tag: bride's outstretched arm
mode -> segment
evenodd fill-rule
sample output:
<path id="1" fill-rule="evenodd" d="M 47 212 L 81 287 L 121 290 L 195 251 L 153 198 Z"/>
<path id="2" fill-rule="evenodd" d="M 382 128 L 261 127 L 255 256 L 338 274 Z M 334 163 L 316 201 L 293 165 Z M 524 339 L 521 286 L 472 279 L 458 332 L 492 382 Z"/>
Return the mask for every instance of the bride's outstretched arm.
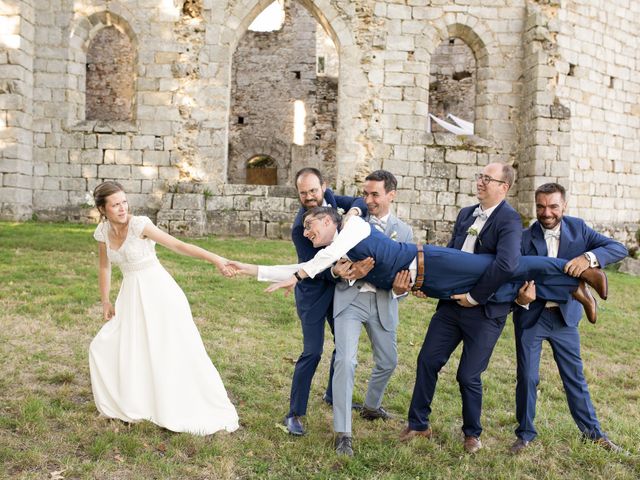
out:
<path id="1" fill-rule="evenodd" d="M 228 261 L 227 259 L 207 250 L 192 244 L 184 242 L 161 230 L 153 224 L 147 224 L 143 230 L 143 235 L 176 253 L 203 260 L 215 265 L 222 274 L 227 277 L 231 277 L 235 275 L 235 270 L 227 265 Z"/>
<path id="2" fill-rule="evenodd" d="M 111 273 L 111 266 L 107 254 L 105 242 L 99 242 L 99 287 L 103 312 L 103 319 L 106 321 L 110 320 L 115 314 L 114 308 L 110 301 Z"/>

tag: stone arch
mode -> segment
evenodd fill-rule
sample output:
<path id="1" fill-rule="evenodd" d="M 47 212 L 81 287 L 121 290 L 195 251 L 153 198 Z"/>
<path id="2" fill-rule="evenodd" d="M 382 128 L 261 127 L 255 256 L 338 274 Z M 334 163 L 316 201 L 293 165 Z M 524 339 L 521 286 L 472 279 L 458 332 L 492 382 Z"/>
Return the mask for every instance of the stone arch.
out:
<path id="1" fill-rule="evenodd" d="M 311 0 L 294 0 L 304 6 L 331 37 L 340 55 L 340 49 L 354 44 L 354 39 L 350 30 L 342 19 L 338 15 L 338 13 L 328 0 L 323 0 L 315 2 Z M 232 54 L 236 47 L 239 41 L 244 35 L 253 21 L 274 0 L 254 0 L 246 4 L 238 3 L 230 14 L 226 21 L 226 25 L 229 31 L 223 38 L 226 36 L 230 47 L 230 53 Z"/>
<path id="2" fill-rule="evenodd" d="M 308 10 L 314 18 L 325 30 L 334 42 L 338 54 L 340 67 L 338 83 L 336 155 L 336 184 L 353 183 L 353 176 L 358 162 L 362 163 L 366 151 L 361 147 L 356 139 L 366 131 L 366 124 L 358 114 L 360 104 L 358 95 L 367 88 L 368 83 L 360 62 L 361 52 L 349 27 L 329 0 L 296 0 Z M 229 114 L 231 102 L 231 74 L 233 53 L 239 41 L 247 31 L 249 26 L 261 11 L 274 0 L 250 0 L 245 2 L 237 2 L 229 12 L 219 12 L 211 11 L 211 23 L 222 25 L 217 34 L 208 36 L 213 43 L 217 42 L 225 50 L 225 59 L 219 58 L 218 68 L 225 73 L 226 105 L 225 140 L 229 139 Z M 219 165 L 219 171 L 228 176 L 228 154 L 224 160 L 224 165 Z"/>
<path id="3" fill-rule="evenodd" d="M 492 101 L 494 87 L 491 84 L 490 80 L 492 76 L 490 73 L 501 67 L 496 60 L 502 57 L 500 53 L 501 49 L 496 36 L 483 21 L 474 16 L 459 13 L 455 14 L 449 13 L 425 29 L 424 33 L 430 40 L 424 44 L 430 58 L 441 43 L 452 37 L 460 38 L 472 50 L 476 63 L 475 120 L 474 118 L 476 136 L 487 137 L 490 133 L 490 122 L 488 116 L 488 108 Z M 424 85 L 428 85 L 429 79 L 425 77 L 419 81 Z"/>
<path id="4" fill-rule="evenodd" d="M 86 105 L 86 65 L 88 48 L 94 38 L 103 28 L 112 27 L 116 29 L 123 35 L 127 37 L 133 51 L 133 74 L 135 75 L 138 62 L 137 57 L 139 43 L 136 33 L 134 18 L 128 11 L 118 4 L 110 4 L 109 9 L 101 9 L 95 8 L 81 14 L 77 13 L 70 27 L 68 58 L 69 66 L 68 81 L 69 91 L 67 92 L 70 106 L 68 114 L 68 124 L 73 125 L 85 121 Z M 131 109 L 133 120 L 135 117 L 136 93 L 136 81 L 134 77 L 134 89 Z"/>
<path id="5" fill-rule="evenodd" d="M 246 175 L 247 161 L 254 157 L 262 155 L 272 158 L 275 162 L 278 176 L 277 181 L 277 185 L 286 185 L 289 179 L 287 174 L 291 161 L 291 151 L 288 145 L 276 139 L 270 139 L 264 138 L 252 137 L 245 139 L 235 145 L 235 155 L 245 160 L 241 165 L 236 165 L 234 169 L 229 171 L 229 181 L 232 183 L 246 183 Z"/>

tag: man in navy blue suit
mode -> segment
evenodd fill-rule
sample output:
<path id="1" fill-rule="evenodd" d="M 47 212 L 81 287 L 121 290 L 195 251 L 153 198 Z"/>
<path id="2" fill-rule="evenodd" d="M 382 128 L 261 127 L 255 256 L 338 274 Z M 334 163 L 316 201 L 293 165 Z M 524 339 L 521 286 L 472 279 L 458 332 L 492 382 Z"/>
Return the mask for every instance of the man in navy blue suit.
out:
<path id="1" fill-rule="evenodd" d="M 580 354 L 580 338 L 578 327 L 582 314 L 582 307 L 572 299 L 561 305 L 535 298 L 535 285 L 526 285 L 516 301 L 525 308 L 515 307 L 514 316 L 517 360 L 516 413 L 518 427 L 515 432 L 517 439 L 510 449 L 512 453 L 520 453 L 537 435 L 534 425 L 540 358 L 543 340 L 549 341 L 562 380 L 571 415 L 584 436 L 602 447 L 617 452 L 622 450 L 607 438 L 597 419 L 583 371 L 583 366 Z M 579 218 L 564 216 L 566 205 L 565 188 L 556 183 L 548 183 L 537 188 L 535 195 L 537 221 L 523 233 L 521 255 L 534 255 L 570 259 L 564 270 L 572 276 L 578 276 L 589 267 L 602 267 L 622 259 L 627 255 L 627 250 L 622 244 L 598 233 L 589 227 Z"/>
<path id="2" fill-rule="evenodd" d="M 314 279 L 297 285 L 295 291 L 296 308 L 301 322 L 303 337 L 303 351 L 295 364 L 290 396 L 290 408 L 284 422 L 289 433 L 302 436 L 305 432 L 300 418 L 306 414 L 311 383 L 322 354 L 324 343 L 325 319 L 329 324 L 333 333 L 332 305 L 336 280 L 328 271 Z M 301 206 L 292 225 L 292 239 L 295 246 L 299 262 L 304 262 L 313 258 L 319 249 L 314 247 L 311 241 L 304 237 L 303 216 L 308 209 L 318 206 L 326 205 L 348 211 L 348 214 L 366 215 L 367 209 L 364 200 L 360 198 L 337 196 L 327 188 L 320 171 L 314 168 L 304 168 L 296 173 L 295 182 Z M 332 357 L 328 385 L 324 398 L 327 403 L 332 403 L 332 384 L 334 351 Z"/>
<path id="3" fill-rule="evenodd" d="M 464 448 L 470 454 L 477 452 L 482 446 L 480 439 L 482 428 L 480 421 L 482 402 L 482 388 L 481 375 L 486 369 L 496 343 L 503 329 L 512 304 L 488 302 L 490 298 L 503 283 L 507 282 L 518 266 L 522 233 L 521 217 L 505 200 L 509 190 L 514 181 L 515 173 L 511 166 L 500 163 L 490 163 L 476 176 L 477 196 L 479 204 L 463 208 L 458 215 L 448 247 L 472 253 L 486 253 L 495 255 L 495 259 L 469 292 L 454 296 L 455 300 L 441 300 L 428 328 L 417 362 L 416 380 L 408 415 L 408 425 L 400 434 L 400 441 L 406 441 L 418 436 L 430 438 L 432 434 L 429 418 L 439 372 L 446 363 L 457 346 L 462 342 L 463 348 L 457 375 L 462 401 Z"/>

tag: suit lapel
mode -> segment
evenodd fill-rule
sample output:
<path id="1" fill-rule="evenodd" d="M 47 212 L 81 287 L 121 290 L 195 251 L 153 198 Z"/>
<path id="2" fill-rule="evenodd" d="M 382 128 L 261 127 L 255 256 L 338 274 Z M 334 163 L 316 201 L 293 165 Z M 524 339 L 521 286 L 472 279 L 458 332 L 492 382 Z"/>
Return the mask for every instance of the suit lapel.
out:
<path id="1" fill-rule="evenodd" d="M 336 200 L 333 193 L 328 187 L 325 191 L 324 195 L 324 199 L 328 205 L 329 205 L 334 208 L 337 208 L 337 205 Z"/>
<path id="2" fill-rule="evenodd" d="M 478 235 L 478 237 L 474 247 L 474 252 L 477 253 L 479 248 L 482 244 L 483 237 L 489 230 L 492 224 L 499 213 L 500 209 L 504 206 L 505 202 L 504 200 L 499 204 L 498 204 L 485 223 Z M 469 226 L 475 221 L 475 217 L 471 216 L 471 223 Z"/>
<path id="3" fill-rule="evenodd" d="M 548 251 L 542 228 L 538 221 L 531 228 L 532 243 L 539 257 L 540 256 L 548 256 Z"/>
<path id="4" fill-rule="evenodd" d="M 558 258 L 570 258 L 569 251 L 571 247 L 575 240 L 575 238 L 572 234 L 571 229 L 566 225 L 564 218 L 561 221 L 559 245 L 558 250 Z"/>
<path id="5" fill-rule="evenodd" d="M 391 213 L 390 212 L 387 222 L 384 234 L 389 237 L 390 237 L 393 232 L 397 230 L 397 218 Z"/>

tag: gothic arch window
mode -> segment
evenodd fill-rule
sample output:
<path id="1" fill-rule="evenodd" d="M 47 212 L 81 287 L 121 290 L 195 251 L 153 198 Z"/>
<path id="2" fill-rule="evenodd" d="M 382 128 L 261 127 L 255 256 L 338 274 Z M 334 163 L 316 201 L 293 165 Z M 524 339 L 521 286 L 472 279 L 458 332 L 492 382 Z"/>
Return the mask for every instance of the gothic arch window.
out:
<path id="1" fill-rule="evenodd" d="M 86 93 L 85 120 L 124 121 L 129 121 L 133 119 L 133 107 L 135 88 L 135 79 L 134 62 L 135 52 L 129 37 L 119 29 L 112 25 L 108 25 L 98 30 L 89 43 L 86 59 Z"/>
<path id="2" fill-rule="evenodd" d="M 455 133 L 460 133 L 455 127 L 473 133 L 473 125 L 475 121 L 477 70 L 476 59 L 473 51 L 465 41 L 457 37 L 448 37 L 436 49 L 431 58 L 429 89 L 429 111 L 431 118 L 432 131 L 436 132 L 451 131 Z M 433 116 L 453 126 L 453 128 L 439 123 Z"/>
<path id="3" fill-rule="evenodd" d="M 278 185 L 290 184 L 292 175 L 300 168 L 311 165 L 319 166 L 331 181 L 336 173 L 337 118 L 339 57 L 333 37 L 310 9 L 312 2 L 276 0 L 255 17 L 236 45 L 231 64 L 230 106 L 228 147 L 228 182 L 233 183 L 252 183 L 247 177 L 246 160 L 257 151 L 277 160 Z M 272 7 L 275 22 L 270 27 L 263 23 L 264 17 Z"/>
<path id="4" fill-rule="evenodd" d="M 278 185 L 277 168 L 276 161 L 271 157 L 267 155 L 255 155 L 246 162 L 246 183 L 256 185 Z"/>

